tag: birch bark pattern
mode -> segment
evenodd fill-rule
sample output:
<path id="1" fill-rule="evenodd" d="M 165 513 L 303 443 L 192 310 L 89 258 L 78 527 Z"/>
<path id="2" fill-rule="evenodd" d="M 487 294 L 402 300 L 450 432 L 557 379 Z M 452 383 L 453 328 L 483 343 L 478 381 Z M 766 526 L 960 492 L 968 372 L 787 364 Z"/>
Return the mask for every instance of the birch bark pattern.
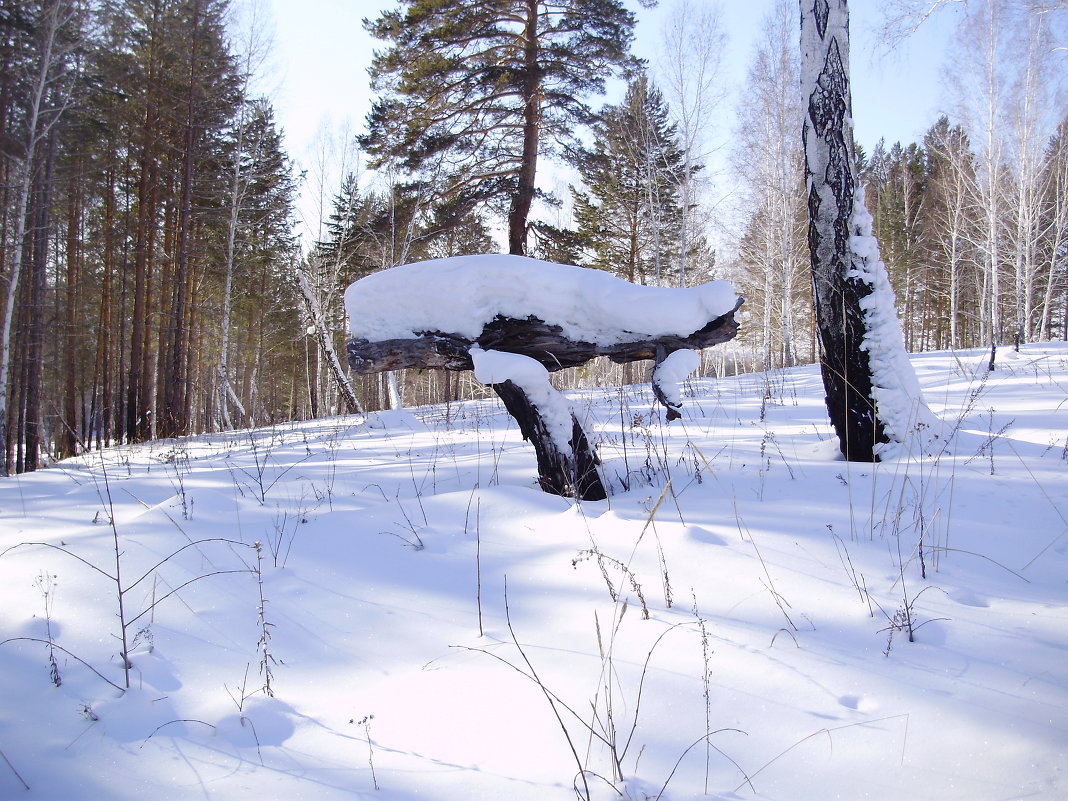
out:
<path id="1" fill-rule="evenodd" d="M 852 131 L 851 100 L 848 74 L 849 45 L 847 0 L 801 0 L 802 98 L 806 108 L 803 132 L 809 217 L 808 236 L 818 333 L 821 347 L 821 367 L 829 416 L 846 460 L 875 461 L 875 445 L 888 441 L 872 401 L 871 369 L 867 352 L 860 348 L 866 328 L 860 301 L 871 293 L 871 287 L 851 273 L 850 234 L 849 226 L 857 183 Z"/>
<path id="2" fill-rule="evenodd" d="M 362 407 L 335 351 L 330 333 L 327 327 L 321 307 L 302 267 L 298 265 L 295 269 L 295 275 L 320 347 L 327 360 L 328 366 L 334 379 L 342 399 L 349 414 L 364 414 Z"/>

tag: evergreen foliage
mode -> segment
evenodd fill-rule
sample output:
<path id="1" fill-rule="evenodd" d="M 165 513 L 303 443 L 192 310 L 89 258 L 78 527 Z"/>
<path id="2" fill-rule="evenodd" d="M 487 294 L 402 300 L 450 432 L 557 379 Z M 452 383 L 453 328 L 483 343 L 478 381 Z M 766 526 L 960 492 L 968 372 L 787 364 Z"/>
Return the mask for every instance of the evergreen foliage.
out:
<path id="1" fill-rule="evenodd" d="M 582 264 L 614 272 L 633 283 L 668 285 L 677 281 L 670 273 L 677 266 L 682 214 L 679 189 L 684 179 L 684 158 L 678 142 L 676 127 L 669 120 L 667 106 L 661 93 L 643 73 L 630 83 L 622 103 L 606 107 L 595 125 L 593 146 L 579 149 L 574 160 L 586 189 L 572 188 L 577 241 L 583 251 Z M 701 167 L 690 166 L 691 175 Z"/>
<path id="2" fill-rule="evenodd" d="M 448 207 L 447 218 L 460 219 L 482 204 L 507 217 L 509 253 L 525 254 L 530 210 L 538 191 L 535 183 L 539 156 L 551 151 L 551 144 L 571 141 L 575 127 L 593 120 L 587 97 L 604 92 L 606 78 L 635 64 L 629 54 L 635 18 L 619 0 L 462 0 L 447 3 L 440 0 L 401 0 L 400 7 L 364 24 L 370 32 L 389 46 L 376 54 L 371 71 L 373 88 L 378 92 L 361 143 L 373 157 L 372 166 L 396 164 L 414 186 L 433 189 L 434 204 Z"/>
<path id="3" fill-rule="evenodd" d="M 766 22 L 739 110 L 729 187 L 742 183 L 739 225 L 723 230 L 731 261 L 718 265 L 708 239 L 720 210 L 694 192 L 695 136 L 694 117 L 676 83 L 698 54 L 679 55 L 681 73 L 661 73 L 672 99 L 668 104 L 628 53 L 635 19 L 620 0 L 406 0 L 366 26 L 386 43 L 373 62 L 376 99 L 363 143 L 376 170 L 341 182 L 321 241 L 301 256 L 292 231 L 296 180 L 271 105 L 250 92 L 251 62 L 229 36 L 230 0 L 0 0 L 0 417 L 3 471 L 25 471 L 89 447 L 333 413 L 349 407 L 327 362 L 341 350 L 346 328 L 340 290 L 367 272 L 410 261 L 491 250 L 504 222 L 511 251 L 530 248 L 547 260 L 608 268 L 639 283 L 702 281 L 716 265 L 746 297 L 752 316 L 736 343 L 738 360 L 759 368 L 818 358 L 811 283 L 802 277 L 804 194 L 796 118 L 797 6 L 784 0 Z M 977 0 L 961 7 L 957 79 L 946 83 L 962 100 L 959 118 L 939 118 L 918 142 L 884 143 L 856 156 L 909 349 L 957 348 L 1068 336 L 1068 138 L 1052 39 L 1057 15 Z M 544 194 L 545 207 L 532 214 L 541 158 L 571 156 L 578 171 L 572 208 Z M 461 379 L 411 372 L 399 379 L 413 401 L 449 400 L 471 390 Z M 614 74 L 628 77 L 626 96 L 595 114 L 588 104 Z M 385 384 L 376 379 L 356 388 L 366 409 L 386 403 Z M 593 132 L 584 148 L 573 135 L 579 127 Z M 298 271 L 312 296 L 297 291 Z"/>
<path id="4" fill-rule="evenodd" d="M 219 365 L 231 207 L 238 209 L 234 239 L 234 336 L 229 364 L 234 396 L 247 413 L 241 424 L 288 418 L 301 406 L 297 387 L 303 385 L 301 342 L 292 336 L 301 324 L 288 267 L 293 258 L 292 207 L 295 182 L 269 104 L 244 95 L 242 75 L 225 27 L 230 4 L 224 0 L 34 0 L 0 0 L 0 58 L 3 62 L 0 97 L 0 141 L 8 158 L 0 160 L 0 182 L 11 187 L 23 167 L 33 179 L 24 212 L 9 191 L 1 198 L 2 272 L 12 291 L 12 342 L 5 358 L 12 368 L 5 394 L 5 464 L 10 471 L 33 470 L 51 456 L 64 456 L 94 445 L 192 433 L 218 426 Z M 236 195 L 230 167 L 237 162 L 246 178 Z M 39 111 L 36 129 L 29 122 L 34 107 Z M 258 379 L 267 373 L 280 377 L 265 384 Z M 35 102 L 35 81 L 45 90 Z M 12 271 L 16 252 L 23 270 Z"/>

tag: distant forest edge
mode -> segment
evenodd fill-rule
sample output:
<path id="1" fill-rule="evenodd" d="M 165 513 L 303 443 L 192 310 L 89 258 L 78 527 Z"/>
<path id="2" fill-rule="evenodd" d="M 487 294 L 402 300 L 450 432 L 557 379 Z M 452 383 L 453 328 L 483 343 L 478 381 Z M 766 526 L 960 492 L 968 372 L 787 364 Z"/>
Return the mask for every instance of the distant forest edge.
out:
<path id="1" fill-rule="evenodd" d="M 647 66 L 631 55 L 635 15 L 622 0 L 561 0 L 555 3 L 404 0 L 366 26 L 382 43 L 369 76 L 375 99 L 365 130 L 351 145 L 361 155 L 334 188 L 319 242 L 301 244 L 295 234 L 299 180 L 268 99 L 253 94 L 264 31 L 238 21 L 229 0 L 0 0 L 0 416 L 6 473 L 27 471 L 88 448 L 317 417 L 351 409 L 343 384 L 349 381 L 364 409 L 389 403 L 388 378 L 340 376 L 330 363 L 345 349 L 343 289 L 362 275 L 402 263 L 499 249 L 609 271 L 636 283 L 679 286 L 725 277 L 747 298 L 741 333 L 710 370 L 768 369 L 816 360 L 807 236 L 796 0 L 781 0 L 767 16 L 743 87 L 724 87 L 718 70 L 725 36 L 713 3 L 665 2 L 664 62 Z M 959 111 L 934 121 L 921 141 L 858 150 L 859 168 L 910 351 L 1068 339 L 1068 115 L 1065 103 L 1065 4 L 969 0 L 957 15 L 953 77 L 946 83 Z M 405 371 L 399 387 L 411 403 L 442 402 L 480 392 L 466 376 Z M 729 224 L 711 193 L 710 130 L 729 129 L 729 181 L 736 186 L 742 215 Z M 562 377 L 568 385 L 633 379 L 630 369 L 600 366 Z M 572 185 L 553 197 L 543 176 L 550 163 L 570 169 Z M 595 108 L 613 74 L 627 86 L 621 101 Z M 725 121 L 721 99 L 726 90 L 742 94 L 735 117 Z"/>

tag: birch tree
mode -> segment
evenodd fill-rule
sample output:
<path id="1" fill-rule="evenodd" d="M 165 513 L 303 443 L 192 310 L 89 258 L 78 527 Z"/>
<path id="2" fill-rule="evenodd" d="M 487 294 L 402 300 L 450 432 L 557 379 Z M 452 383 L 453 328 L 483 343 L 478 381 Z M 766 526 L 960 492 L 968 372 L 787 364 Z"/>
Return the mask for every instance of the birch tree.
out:
<path id="1" fill-rule="evenodd" d="M 1052 336 L 1058 322 L 1061 326 L 1062 338 L 1068 342 L 1068 117 L 1064 117 L 1047 148 L 1044 168 L 1042 225 L 1044 236 L 1042 247 L 1042 259 L 1047 272 L 1041 318 L 1040 337 L 1046 339 Z M 1054 308 L 1054 302 L 1059 292 L 1060 298 L 1060 308 Z"/>
<path id="2" fill-rule="evenodd" d="M 746 82 L 752 91 L 740 110 L 731 162 L 737 174 L 744 179 L 748 201 L 753 209 L 742 245 L 742 255 L 756 279 L 755 294 L 762 302 L 762 351 L 765 370 L 777 363 L 787 367 L 795 364 L 794 316 L 798 307 L 795 279 L 803 256 L 799 253 L 802 237 L 800 225 L 804 207 L 801 147 L 802 108 L 795 80 L 800 68 L 796 44 L 797 24 L 791 0 L 780 0 L 765 18 L 762 37 L 757 45 Z"/>
<path id="3" fill-rule="evenodd" d="M 942 10 L 955 5 L 958 11 L 955 34 L 947 64 L 947 84 L 957 100 L 958 113 L 976 150 L 976 163 L 973 202 L 984 222 L 975 242 L 982 254 L 981 337 L 995 346 L 1006 338 L 1018 343 L 1029 340 L 1042 324 L 1044 295 L 1041 285 L 1045 267 L 1037 256 L 1044 233 L 1040 227 L 1042 148 L 1055 123 L 1064 87 L 1065 23 L 1068 19 L 1068 2 L 1061 0 L 893 0 L 884 6 L 885 33 L 891 44 L 902 40 Z"/>
<path id="4" fill-rule="evenodd" d="M 722 63 L 728 38 L 722 24 L 722 7 L 720 2 L 694 2 L 690 0 L 675 0 L 668 10 L 662 34 L 663 47 L 655 65 L 655 74 L 668 102 L 682 156 L 682 169 L 676 173 L 679 180 L 678 197 L 681 213 L 676 251 L 679 264 L 676 271 L 680 286 L 687 286 L 695 267 L 695 242 L 701 235 L 702 228 L 700 195 L 702 186 L 711 178 L 697 168 L 708 164 L 709 142 L 716 120 L 716 112 L 727 94 L 722 80 Z M 696 281 L 706 280 L 698 275 Z"/>
<path id="5" fill-rule="evenodd" d="M 928 154 L 929 176 L 927 211 L 930 215 L 931 231 L 930 252 L 944 272 L 943 301 L 946 305 L 946 333 L 948 340 L 940 346 L 957 349 L 974 340 L 972 311 L 979 306 L 982 285 L 974 279 L 980 273 L 976 247 L 977 210 L 972 203 L 976 181 L 974 161 L 968 137 L 961 126 L 951 126 L 948 118 L 944 116 L 927 133 L 924 142 Z"/>
<path id="6" fill-rule="evenodd" d="M 849 78 L 849 20 L 846 0 L 801 0 L 802 99 L 807 105 L 802 137 L 805 152 L 809 217 L 808 235 L 817 323 L 821 348 L 821 366 L 829 415 L 844 456 L 849 460 L 876 461 L 912 445 L 912 435 L 934 423 L 924 404 L 908 359 L 893 304 L 893 294 L 871 230 L 872 219 L 863 206 L 863 193 L 858 191 Z"/>
<path id="7" fill-rule="evenodd" d="M 257 162 L 263 138 L 255 135 L 249 142 L 250 120 L 256 109 L 249 100 L 250 87 L 270 45 L 264 34 L 264 25 L 258 15 L 259 8 L 250 6 L 248 17 L 241 20 L 243 27 L 240 47 L 239 94 L 241 101 L 230 137 L 232 148 L 228 170 L 228 213 L 225 228 L 224 275 L 220 325 L 220 341 L 217 374 L 215 424 L 217 429 L 225 430 L 231 428 L 230 408 L 231 404 L 243 420 L 246 416 L 246 411 L 232 384 L 230 363 L 232 306 L 239 229 L 252 178 L 249 174 L 247 161 Z"/>
<path id="8" fill-rule="evenodd" d="M 1058 121 L 1057 77 L 1050 56 L 1052 44 L 1047 15 L 1032 14 L 1018 24 L 1018 38 L 1013 49 L 1020 55 L 1012 60 L 1018 68 L 1010 90 L 1007 127 L 1015 193 L 1011 200 L 1015 208 L 1013 239 L 1013 292 L 1016 347 L 1033 339 L 1036 320 L 1036 303 L 1041 303 L 1042 296 L 1038 290 L 1039 272 L 1042 266 L 1038 257 L 1042 237 L 1041 220 L 1044 153 L 1050 131 L 1054 130 Z"/>
<path id="9" fill-rule="evenodd" d="M 340 393 L 346 409 L 351 414 L 363 414 L 363 410 L 333 345 L 333 336 L 317 294 L 308 280 L 307 270 L 299 264 L 294 267 L 297 283 L 317 342 L 326 358 L 328 368 Z"/>

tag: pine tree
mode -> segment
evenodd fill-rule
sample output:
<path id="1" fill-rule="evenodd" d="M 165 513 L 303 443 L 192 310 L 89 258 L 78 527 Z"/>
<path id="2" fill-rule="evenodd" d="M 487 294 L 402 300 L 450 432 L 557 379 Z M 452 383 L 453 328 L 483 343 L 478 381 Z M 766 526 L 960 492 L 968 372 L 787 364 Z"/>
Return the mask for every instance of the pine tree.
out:
<path id="1" fill-rule="evenodd" d="M 376 54 L 371 70 L 373 88 L 381 93 L 368 117 L 368 132 L 360 144 L 374 157 L 373 167 L 393 162 L 416 183 L 431 187 L 458 209 L 458 218 L 483 203 L 507 214 L 509 252 L 525 253 L 530 211 L 536 195 L 537 161 L 550 142 L 567 142 L 576 125 L 592 121 L 586 97 L 603 92 L 607 77 L 633 64 L 628 52 L 635 20 L 620 0 L 458 0 L 401 0 L 401 7 L 364 24 L 372 34 L 390 45 Z"/>
<path id="2" fill-rule="evenodd" d="M 593 147 L 579 149 L 575 162 L 587 190 L 573 190 L 578 237 L 588 255 L 584 260 L 588 265 L 613 272 L 634 283 L 670 284 L 670 270 L 678 264 L 677 252 L 682 216 L 679 194 L 685 168 L 675 126 L 669 122 L 666 104 L 661 93 L 643 73 L 629 85 L 624 100 L 618 105 L 605 107 L 594 129 Z"/>
<path id="3" fill-rule="evenodd" d="M 42 444 L 41 418 L 43 369 L 44 317 L 56 161 L 59 144 L 59 127 L 70 102 L 73 85 L 75 53 L 80 47 L 81 19 L 72 0 L 39 0 L 29 3 L 0 6 L 4 75 L 0 97 L 0 144 L 3 148 L 5 191 L 3 197 L 3 250 L 0 274 L 7 289 L 0 301 L 0 444 L 3 448 L 2 473 L 36 469 Z"/>
<path id="4" fill-rule="evenodd" d="M 171 212 L 174 220 L 173 264 L 163 263 L 160 300 L 165 314 L 160 334 L 159 373 L 160 385 L 156 434 L 171 437 L 191 433 L 197 365 L 196 335 L 202 324 L 196 294 L 209 252 L 217 246 L 223 214 L 220 198 L 232 188 L 219 156 L 224 143 L 220 139 L 238 113 L 240 99 L 237 94 L 239 77 L 225 41 L 224 20 L 227 4 L 224 0 L 187 0 L 175 7 L 176 50 L 181 96 L 173 111 L 172 130 L 175 152 L 172 158 L 176 190 Z"/>

